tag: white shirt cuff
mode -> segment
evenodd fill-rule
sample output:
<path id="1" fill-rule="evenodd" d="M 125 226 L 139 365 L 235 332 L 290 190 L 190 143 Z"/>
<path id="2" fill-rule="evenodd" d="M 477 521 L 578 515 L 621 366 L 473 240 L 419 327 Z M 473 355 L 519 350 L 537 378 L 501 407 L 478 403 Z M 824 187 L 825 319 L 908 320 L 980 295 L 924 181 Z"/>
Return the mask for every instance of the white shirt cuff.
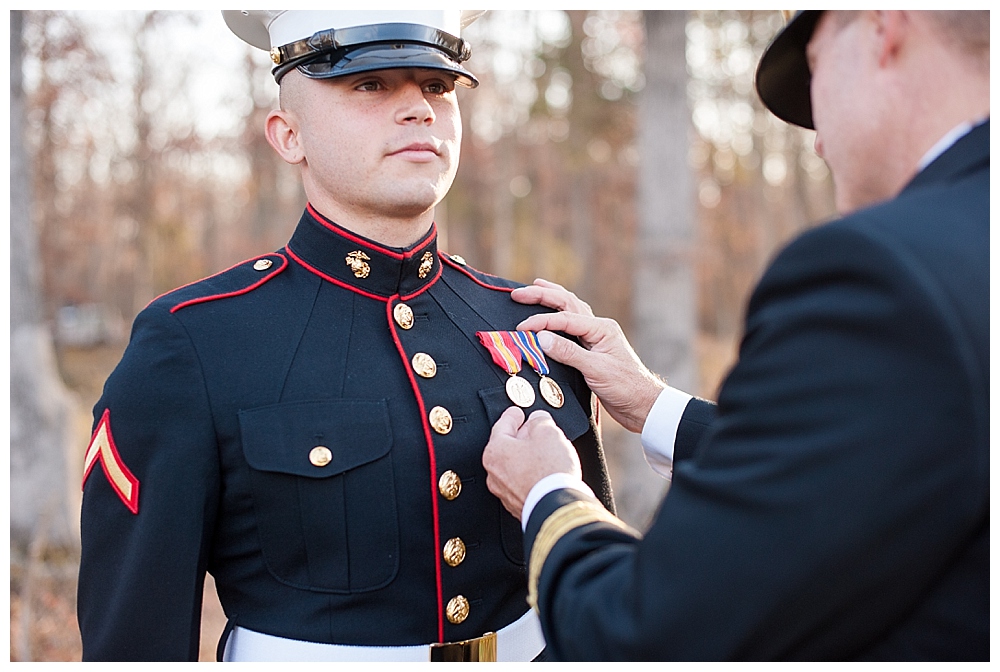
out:
<path id="1" fill-rule="evenodd" d="M 525 500 L 521 516 L 521 523 L 522 531 L 526 530 L 526 525 L 534 508 L 543 497 L 553 491 L 566 488 L 573 489 L 595 498 L 594 493 L 588 485 L 576 476 L 563 472 L 556 472 L 543 478 L 536 483 L 529 492 Z"/>
<path id="2" fill-rule="evenodd" d="M 641 441 L 647 463 L 655 471 L 669 480 L 672 472 L 672 460 L 678 427 L 684 412 L 693 396 L 674 388 L 666 387 L 659 395 L 648 415 L 641 433 Z"/>

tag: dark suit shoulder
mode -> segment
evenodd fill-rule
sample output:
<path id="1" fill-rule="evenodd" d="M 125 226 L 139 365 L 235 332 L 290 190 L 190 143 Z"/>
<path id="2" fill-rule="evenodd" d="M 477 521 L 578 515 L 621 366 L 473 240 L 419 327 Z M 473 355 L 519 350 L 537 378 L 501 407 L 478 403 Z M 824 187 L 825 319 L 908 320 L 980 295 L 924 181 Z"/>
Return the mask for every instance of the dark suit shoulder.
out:
<path id="1" fill-rule="evenodd" d="M 170 291 L 154 299 L 147 308 L 155 307 L 164 308 L 173 314 L 190 306 L 249 294 L 283 272 L 288 266 L 288 257 L 278 252 L 255 257 L 241 262 L 223 271 Z"/>

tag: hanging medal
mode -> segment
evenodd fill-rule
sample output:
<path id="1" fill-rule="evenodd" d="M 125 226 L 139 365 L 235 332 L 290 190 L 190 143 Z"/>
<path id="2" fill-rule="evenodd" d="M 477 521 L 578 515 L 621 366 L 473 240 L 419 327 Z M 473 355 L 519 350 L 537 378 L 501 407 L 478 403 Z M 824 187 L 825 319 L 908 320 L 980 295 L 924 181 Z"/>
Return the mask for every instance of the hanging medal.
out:
<path id="1" fill-rule="evenodd" d="M 523 408 L 531 407 L 535 400 L 535 393 L 529 382 L 523 378 L 517 375 L 521 369 L 521 352 L 510 332 L 476 332 L 483 345 L 488 349 L 495 364 L 506 371 L 509 375 L 506 385 L 506 393 L 513 403 Z"/>
<path id="2" fill-rule="evenodd" d="M 564 395 L 560 387 L 553 379 L 548 376 L 550 370 L 535 333 L 530 331 L 516 331 L 511 333 L 518 347 L 530 365 L 540 376 L 539 388 L 541 395 L 546 402 L 555 408 L 561 408 L 564 403 Z"/>

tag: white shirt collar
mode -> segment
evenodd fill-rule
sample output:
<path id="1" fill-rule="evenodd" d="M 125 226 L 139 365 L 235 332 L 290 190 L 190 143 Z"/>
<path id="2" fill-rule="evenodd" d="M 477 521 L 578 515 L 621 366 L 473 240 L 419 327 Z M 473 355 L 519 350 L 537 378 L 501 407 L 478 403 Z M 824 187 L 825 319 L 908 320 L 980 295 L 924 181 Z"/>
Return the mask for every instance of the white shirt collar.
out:
<path id="1" fill-rule="evenodd" d="M 976 126 L 985 121 L 985 119 L 979 121 L 971 122 L 967 121 L 961 123 L 952 129 L 947 133 L 925 153 L 918 165 L 918 172 L 922 171 L 926 167 Z"/>

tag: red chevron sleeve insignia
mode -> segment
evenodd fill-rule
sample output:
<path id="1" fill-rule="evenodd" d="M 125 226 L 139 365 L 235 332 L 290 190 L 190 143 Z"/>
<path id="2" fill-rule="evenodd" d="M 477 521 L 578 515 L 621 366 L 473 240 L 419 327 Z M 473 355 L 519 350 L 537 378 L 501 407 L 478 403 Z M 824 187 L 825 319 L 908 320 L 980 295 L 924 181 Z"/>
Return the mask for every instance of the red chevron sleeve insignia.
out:
<path id="1" fill-rule="evenodd" d="M 104 472 L 111 486 L 129 510 L 134 514 L 138 514 L 138 507 L 139 481 L 125 465 L 115 445 L 111 430 L 110 419 L 110 409 L 106 409 L 93 435 L 85 457 L 83 483 L 84 485 L 95 464 L 100 461 Z"/>

